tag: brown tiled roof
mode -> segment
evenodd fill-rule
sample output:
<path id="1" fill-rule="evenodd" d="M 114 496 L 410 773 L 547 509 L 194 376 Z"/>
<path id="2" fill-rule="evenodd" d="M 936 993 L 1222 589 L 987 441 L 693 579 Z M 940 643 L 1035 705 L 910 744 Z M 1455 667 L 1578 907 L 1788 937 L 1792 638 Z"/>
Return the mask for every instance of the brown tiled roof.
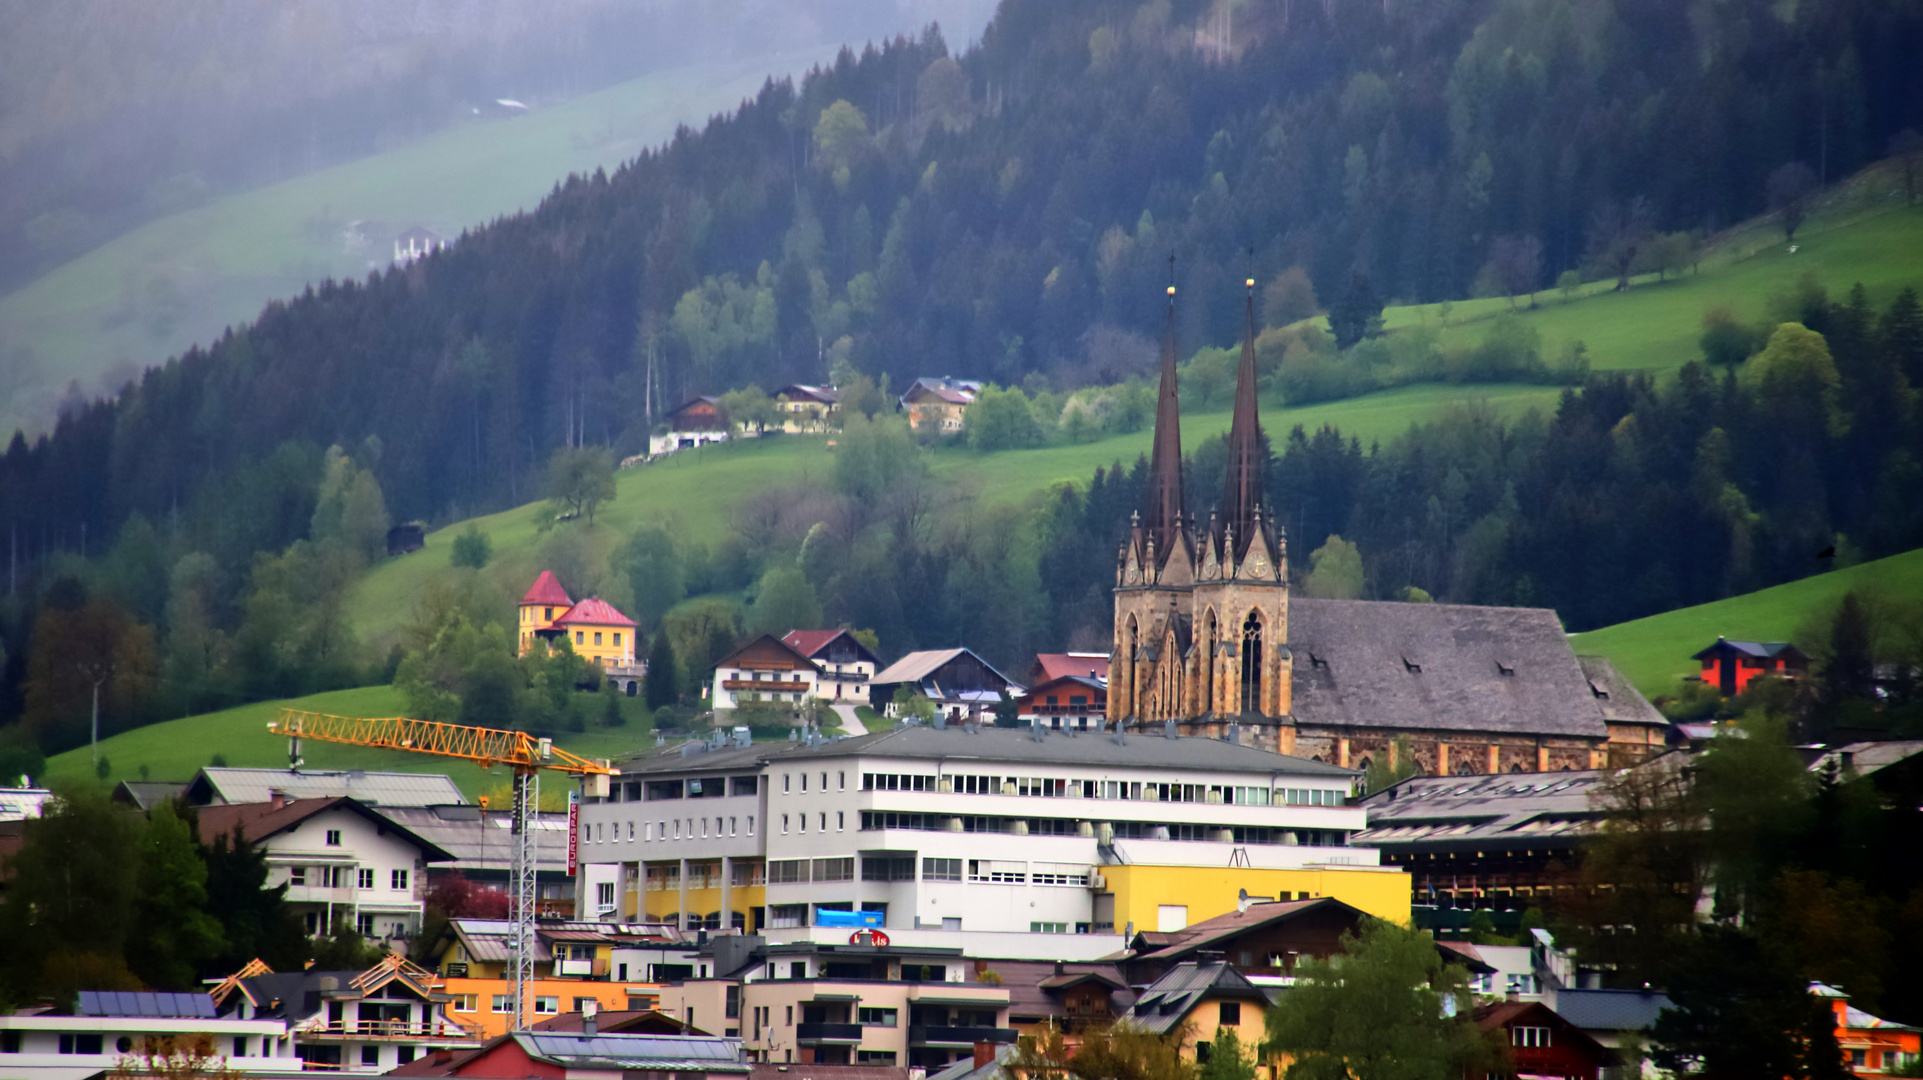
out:
<path id="1" fill-rule="evenodd" d="M 1037 685 L 1050 680 L 1071 676 L 1104 679 L 1109 675 L 1109 657 L 1105 654 L 1038 653 L 1029 677 L 1031 683 Z"/>
<path id="2" fill-rule="evenodd" d="M 425 861 L 436 862 L 453 861 L 455 856 L 371 808 L 350 797 L 338 796 L 333 798 L 292 800 L 277 808 L 271 803 L 245 803 L 197 807 L 198 830 L 202 843 L 211 843 L 216 836 L 229 835 L 241 827 L 250 842 L 255 842 L 288 830 L 314 816 L 335 809 L 346 809 L 399 834 L 421 847 Z"/>

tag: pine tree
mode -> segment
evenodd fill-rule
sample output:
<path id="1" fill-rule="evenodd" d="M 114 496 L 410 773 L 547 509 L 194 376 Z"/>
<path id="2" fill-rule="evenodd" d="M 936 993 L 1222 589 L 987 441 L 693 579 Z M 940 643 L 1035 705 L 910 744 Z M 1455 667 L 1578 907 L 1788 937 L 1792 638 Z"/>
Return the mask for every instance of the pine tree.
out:
<path id="1" fill-rule="evenodd" d="M 647 674 L 644 681 L 645 700 L 651 711 L 675 703 L 679 697 L 676 657 L 668 634 L 663 632 L 657 634 L 650 651 Z"/>
<path id="2" fill-rule="evenodd" d="M 287 884 L 267 887 L 268 872 L 265 851 L 248 843 L 243 829 L 237 828 L 233 834 L 208 838 L 202 855 L 207 865 L 206 910 L 224 930 L 225 946 L 202 967 L 202 975 L 227 974 L 257 957 L 278 971 L 296 969 L 307 957 L 306 938 L 284 900 Z"/>
<path id="3" fill-rule="evenodd" d="M 155 988 L 185 991 L 194 988 L 198 964 L 216 955 L 226 945 L 220 924 L 207 911 L 209 871 L 187 822 L 181 819 L 170 800 L 154 808 L 138 843 L 137 891 L 134 899 L 132 932 L 125 948 L 129 969 Z"/>

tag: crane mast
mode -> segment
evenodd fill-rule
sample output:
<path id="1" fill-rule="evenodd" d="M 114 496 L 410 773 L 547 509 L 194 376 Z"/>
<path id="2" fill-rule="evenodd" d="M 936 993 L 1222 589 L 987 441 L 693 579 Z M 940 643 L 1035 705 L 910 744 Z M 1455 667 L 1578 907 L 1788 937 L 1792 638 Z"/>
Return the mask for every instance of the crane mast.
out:
<path id="1" fill-rule="evenodd" d="M 541 770 L 555 770 L 579 777 L 589 794 L 606 796 L 610 777 L 619 773 L 605 760 L 586 759 L 552 746 L 551 740 L 516 731 L 482 728 L 405 718 L 353 718 L 285 708 L 267 729 L 290 738 L 290 762 L 298 768 L 300 739 L 305 738 L 348 745 L 409 751 L 472 761 L 484 768 L 505 764 L 512 769 L 511 860 L 510 898 L 513 927 L 509 965 L 513 999 L 512 1029 L 524 1031 L 529 1027 L 528 991 L 533 980 L 534 925 L 537 859 L 535 828 Z"/>

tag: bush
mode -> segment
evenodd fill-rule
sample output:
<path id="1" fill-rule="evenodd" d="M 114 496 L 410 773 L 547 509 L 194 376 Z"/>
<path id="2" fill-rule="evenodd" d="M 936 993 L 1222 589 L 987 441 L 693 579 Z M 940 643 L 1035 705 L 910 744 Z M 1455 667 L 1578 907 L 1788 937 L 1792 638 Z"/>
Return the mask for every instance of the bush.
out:
<path id="1" fill-rule="evenodd" d="M 487 536 L 480 531 L 477 524 L 470 522 L 464 531 L 454 539 L 451 551 L 450 561 L 452 566 L 479 569 L 484 568 L 490 560 L 492 553 L 491 542 Z"/>
<path id="2" fill-rule="evenodd" d="M 1743 362 L 1760 350 L 1765 342 L 1765 335 L 1759 330 L 1744 325 L 1736 320 L 1730 309 L 1718 307 L 1705 313 L 1703 320 L 1704 331 L 1698 341 L 1707 362 L 1711 364 L 1732 366 Z"/>

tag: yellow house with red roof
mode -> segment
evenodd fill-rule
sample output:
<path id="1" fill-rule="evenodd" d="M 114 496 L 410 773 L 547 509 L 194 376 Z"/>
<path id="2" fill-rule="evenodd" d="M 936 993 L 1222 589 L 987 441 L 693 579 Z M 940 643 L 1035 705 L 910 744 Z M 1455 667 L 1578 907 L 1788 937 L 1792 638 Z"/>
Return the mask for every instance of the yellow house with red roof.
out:
<path id="1" fill-rule="evenodd" d="M 636 622 L 598 597 L 573 601 L 551 571 L 543 571 L 519 603 L 518 631 L 520 652 L 524 655 L 539 641 L 568 640 L 576 654 L 609 670 L 632 668 L 636 662 Z"/>

